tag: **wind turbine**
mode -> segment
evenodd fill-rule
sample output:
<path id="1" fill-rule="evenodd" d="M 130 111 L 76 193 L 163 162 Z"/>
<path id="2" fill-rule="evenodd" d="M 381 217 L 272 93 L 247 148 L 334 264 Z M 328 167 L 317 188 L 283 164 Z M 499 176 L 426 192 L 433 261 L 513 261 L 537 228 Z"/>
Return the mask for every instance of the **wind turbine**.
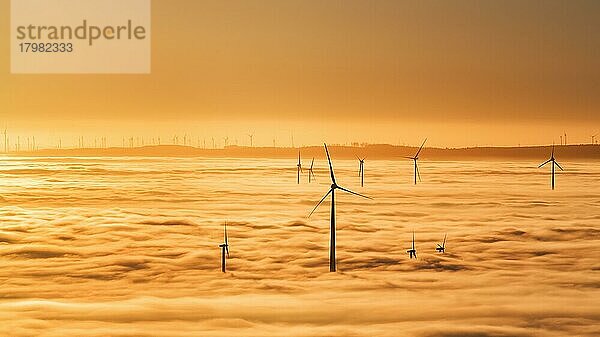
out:
<path id="1" fill-rule="evenodd" d="M 219 245 L 221 249 L 221 270 L 224 274 L 226 271 L 226 257 L 229 258 L 229 249 L 227 231 L 227 222 L 225 222 L 224 227 L 224 243 Z"/>
<path id="2" fill-rule="evenodd" d="M 598 134 L 595 134 L 591 136 L 591 144 L 594 145 L 594 140 L 597 135 L 598 137 Z M 6 134 L 6 129 L 5 131 L 5 136 Z"/>
<path id="3" fill-rule="evenodd" d="M 358 174 L 361 179 L 361 187 L 364 187 L 364 164 L 366 157 L 362 159 L 360 159 L 357 155 L 357 159 L 359 160 L 359 169 Z"/>
<path id="4" fill-rule="evenodd" d="M 437 244 L 437 246 L 436 251 L 441 253 L 445 253 L 445 244 L 447 236 L 447 234 L 445 234 L 444 239 L 441 245 L 439 244 Z"/>
<path id="5" fill-rule="evenodd" d="M 7 153 L 9 152 L 8 145 L 7 131 L 7 127 L 5 126 L 3 133 L 4 137 L 4 152 Z M 593 139 L 593 137 L 591 138 Z M 593 140 L 592 141 L 593 144 Z"/>
<path id="6" fill-rule="evenodd" d="M 254 133 L 250 134 L 248 134 L 248 136 L 250 139 L 250 147 L 253 147 L 253 141 Z"/>
<path id="7" fill-rule="evenodd" d="M 554 155 L 554 146 L 553 144 L 552 149 L 551 158 L 545 162 L 538 166 L 538 168 L 540 168 L 549 163 L 552 163 L 551 174 L 551 185 L 553 191 L 555 188 L 555 165 L 562 171 L 564 171 L 562 167 L 556 161 Z"/>
<path id="8" fill-rule="evenodd" d="M 330 225 L 330 239 L 329 252 L 330 272 L 336 272 L 336 243 L 335 210 L 335 190 L 338 189 L 345 192 L 359 196 L 364 198 L 371 199 L 371 198 L 349 190 L 337 185 L 334 174 L 330 157 L 327 146 L 325 143 L 325 148 L 328 160 L 332 184 L 330 189 L 327 193 L 319 202 L 311 212 L 309 215 L 309 218 L 331 193 L 331 202 Z"/>
<path id="9" fill-rule="evenodd" d="M 418 169 L 418 165 L 417 162 L 419 158 L 419 155 L 423 148 L 427 140 L 427 137 L 417 152 L 414 157 L 405 157 L 406 159 L 410 159 L 414 161 L 414 183 L 416 186 L 417 182 L 417 175 L 419 179 L 419 181 L 421 181 L 421 177 Z"/>
<path id="10" fill-rule="evenodd" d="M 413 232 L 412 249 L 408 250 L 407 249 L 407 253 L 409 253 L 409 258 L 412 259 L 414 255 L 415 260 L 416 258 L 417 260 L 417 254 L 415 246 L 415 234 L 413 230 Z"/>
<path id="11" fill-rule="evenodd" d="M 300 175 L 302 171 L 302 168 L 300 154 L 300 150 L 298 153 L 297 174 L 297 183 L 300 184 Z"/>
<path id="12" fill-rule="evenodd" d="M 314 178 L 315 178 L 314 171 L 313 172 L 314 161 L 314 157 L 313 157 L 310 168 L 309 167 L 308 174 L 308 180 L 310 184 L 311 182 L 311 177 Z"/>

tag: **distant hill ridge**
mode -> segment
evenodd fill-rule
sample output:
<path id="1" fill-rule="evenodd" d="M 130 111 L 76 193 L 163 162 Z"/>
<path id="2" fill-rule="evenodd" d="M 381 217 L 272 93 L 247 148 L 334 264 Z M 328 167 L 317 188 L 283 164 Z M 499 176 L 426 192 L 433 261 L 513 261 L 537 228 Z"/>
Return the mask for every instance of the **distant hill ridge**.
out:
<path id="1" fill-rule="evenodd" d="M 322 146 L 313 146 L 297 148 L 249 147 L 231 146 L 219 149 L 204 149 L 190 146 L 170 145 L 160 145 L 129 148 L 116 147 L 106 148 L 58 149 L 42 149 L 34 151 L 10 152 L 9 156 L 60 157 L 112 157 L 135 156 L 158 157 L 201 157 L 264 158 L 297 158 L 299 150 L 303 158 L 324 158 L 324 151 Z M 422 159 L 443 160 L 467 160 L 503 158 L 520 159 L 546 159 L 550 154 L 552 146 L 549 146 L 505 147 L 434 148 L 436 147 L 425 147 L 420 156 Z M 416 147 L 377 144 L 358 147 L 334 145 L 329 146 L 332 156 L 338 159 L 354 159 L 358 156 L 366 156 L 370 159 L 404 159 L 401 157 L 414 155 L 417 149 Z M 557 158 L 570 159 L 600 159 L 600 145 L 589 145 L 578 145 L 556 146 L 555 151 Z"/>

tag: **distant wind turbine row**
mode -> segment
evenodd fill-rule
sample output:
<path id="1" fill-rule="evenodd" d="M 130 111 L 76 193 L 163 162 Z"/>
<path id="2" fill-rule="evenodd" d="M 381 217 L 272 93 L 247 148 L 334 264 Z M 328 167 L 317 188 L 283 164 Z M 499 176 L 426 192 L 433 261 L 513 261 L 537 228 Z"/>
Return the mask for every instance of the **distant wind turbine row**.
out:
<path id="1" fill-rule="evenodd" d="M 414 177 L 413 181 L 416 186 L 417 183 L 417 178 L 420 183 L 422 180 L 420 173 L 418 164 L 419 156 L 424 148 L 427 138 L 426 138 L 418 149 L 414 156 L 405 156 L 404 158 L 412 160 L 414 164 Z M 540 168 L 549 163 L 552 163 L 551 174 L 551 189 L 555 190 L 555 166 L 559 168 L 561 171 L 565 171 L 556 160 L 554 156 L 555 150 L 555 145 L 552 145 L 551 158 L 537 167 Z M 364 187 L 365 165 L 366 157 L 362 158 L 356 156 L 357 160 L 359 161 L 358 176 L 360 180 L 361 187 Z M 301 154 L 299 150 L 298 154 L 297 171 L 297 184 L 300 184 L 300 175 L 303 173 L 301 160 Z M 314 156 L 308 173 L 308 180 L 309 184 L 314 178 Z"/>

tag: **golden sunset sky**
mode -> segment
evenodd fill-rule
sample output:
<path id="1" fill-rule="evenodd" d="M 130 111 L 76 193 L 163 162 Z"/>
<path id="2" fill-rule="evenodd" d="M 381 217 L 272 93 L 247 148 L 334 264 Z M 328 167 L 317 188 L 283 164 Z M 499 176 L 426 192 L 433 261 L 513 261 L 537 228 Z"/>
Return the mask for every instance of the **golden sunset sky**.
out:
<path id="1" fill-rule="evenodd" d="M 12 136 L 38 136 L 38 144 L 54 145 L 58 136 L 69 146 L 78 134 L 88 137 L 108 136 L 111 145 L 120 145 L 123 136 L 163 137 L 170 140 L 174 134 L 221 140 L 226 136 L 247 146 L 249 132 L 256 132 L 255 145 L 271 146 L 275 137 L 278 145 L 288 146 L 293 133 L 296 145 L 355 141 L 418 144 L 427 136 L 433 146 L 544 144 L 558 142 L 562 132 L 568 132 L 570 142 L 590 142 L 590 135 L 600 132 L 600 2 L 596 1 L 280 1 L 238 1 L 156 0 L 152 2 L 152 74 L 144 75 L 10 75 L 10 0 L 0 0 L 0 122 Z"/>

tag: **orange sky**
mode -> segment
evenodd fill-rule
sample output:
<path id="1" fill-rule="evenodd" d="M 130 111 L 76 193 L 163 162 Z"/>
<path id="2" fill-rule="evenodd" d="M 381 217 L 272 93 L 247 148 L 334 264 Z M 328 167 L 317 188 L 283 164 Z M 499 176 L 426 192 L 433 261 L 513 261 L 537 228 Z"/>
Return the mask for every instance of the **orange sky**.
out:
<path id="1" fill-rule="evenodd" d="M 237 138 L 240 145 L 248 143 L 247 132 L 256 131 L 255 145 L 271 145 L 274 137 L 279 145 L 289 145 L 292 133 L 296 144 L 361 141 L 418 144 L 426 135 L 437 146 L 537 144 L 557 141 L 564 130 L 572 141 L 587 142 L 600 128 L 600 5 L 597 1 L 240 1 L 153 0 L 152 75 L 10 75 L 9 0 L 0 1 L 0 121 L 7 124 L 11 135 L 37 135 L 39 144 L 52 144 L 61 136 L 66 144 L 75 142 L 75 135 L 109 136 L 110 142 L 120 146 L 122 136 L 160 136 L 171 139 L 174 134 L 205 138 Z"/>

